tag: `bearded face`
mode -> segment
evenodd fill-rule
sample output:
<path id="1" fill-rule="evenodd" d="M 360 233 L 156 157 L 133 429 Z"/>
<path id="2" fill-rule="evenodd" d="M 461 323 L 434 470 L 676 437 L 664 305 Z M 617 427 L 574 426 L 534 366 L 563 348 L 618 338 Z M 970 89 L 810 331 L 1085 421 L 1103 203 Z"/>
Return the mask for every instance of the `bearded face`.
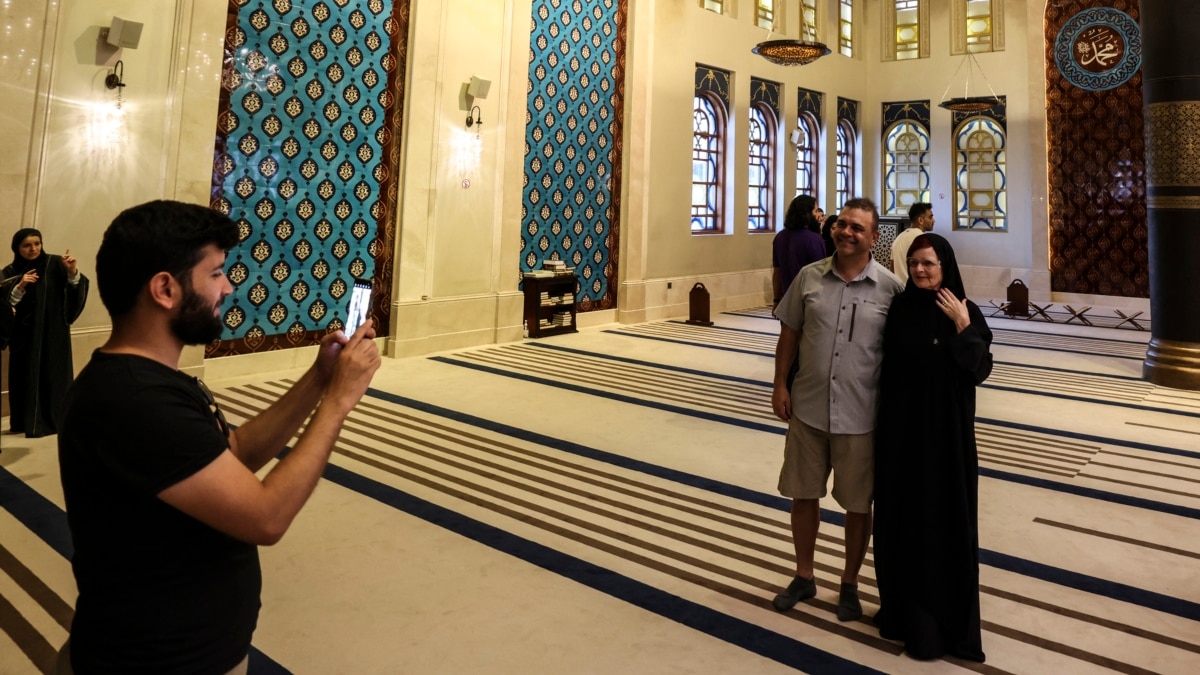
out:
<path id="1" fill-rule="evenodd" d="M 172 333 L 181 341 L 188 345 L 196 345 L 207 344 L 219 338 L 222 331 L 222 324 L 217 313 L 220 300 L 214 304 L 195 291 L 190 282 L 183 284 L 183 302 L 179 313 L 171 319 L 170 326 Z"/>

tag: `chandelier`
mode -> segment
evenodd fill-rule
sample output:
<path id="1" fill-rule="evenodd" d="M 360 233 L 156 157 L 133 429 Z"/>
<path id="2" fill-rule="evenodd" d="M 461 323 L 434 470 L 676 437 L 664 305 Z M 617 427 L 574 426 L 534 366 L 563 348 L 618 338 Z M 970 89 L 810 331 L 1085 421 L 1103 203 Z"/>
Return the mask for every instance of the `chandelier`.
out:
<path id="1" fill-rule="evenodd" d="M 819 42 L 790 39 L 762 41 L 752 49 L 752 53 L 759 55 L 774 64 L 788 66 L 806 65 L 832 52 L 825 44 Z"/>
<path id="2" fill-rule="evenodd" d="M 939 107 L 956 112 L 972 113 L 989 110 L 1001 104 L 1001 100 L 995 93 L 973 54 L 969 53 L 963 59 L 943 94 Z M 972 73 L 977 69 L 991 93 L 991 96 L 971 95 L 969 91 Z M 964 96 L 947 98 L 950 89 L 964 64 L 968 64 L 968 71 L 964 81 Z"/>

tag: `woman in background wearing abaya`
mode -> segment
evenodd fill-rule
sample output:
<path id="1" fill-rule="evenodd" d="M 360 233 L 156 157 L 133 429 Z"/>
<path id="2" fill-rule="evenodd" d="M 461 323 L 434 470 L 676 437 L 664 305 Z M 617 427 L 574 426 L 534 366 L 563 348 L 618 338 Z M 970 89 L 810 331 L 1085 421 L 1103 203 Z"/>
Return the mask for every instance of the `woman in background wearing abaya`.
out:
<path id="1" fill-rule="evenodd" d="M 77 262 L 68 252 L 62 256 L 47 254 L 42 248 L 41 232 L 30 227 L 17 232 L 12 241 L 14 261 L 1 272 L 5 281 L 0 295 L 0 311 L 14 312 L 9 339 L 10 352 L 8 377 L 11 431 L 33 438 L 57 433 L 56 423 L 63 407 L 67 390 L 73 380 L 70 326 L 83 310 L 89 287 L 88 279 L 78 271 Z"/>
<path id="2" fill-rule="evenodd" d="M 981 641 L 978 571 L 978 466 L 974 425 L 976 388 L 992 371 L 991 333 L 979 308 L 967 299 L 952 248 L 943 237 L 927 233 L 916 238 L 906 254 L 910 277 L 905 290 L 893 300 L 885 327 L 879 420 L 875 431 L 876 445 L 874 549 L 880 604 L 875 622 L 883 638 L 903 641 L 910 657 L 932 660 L 947 655 L 979 662 L 985 661 Z"/>

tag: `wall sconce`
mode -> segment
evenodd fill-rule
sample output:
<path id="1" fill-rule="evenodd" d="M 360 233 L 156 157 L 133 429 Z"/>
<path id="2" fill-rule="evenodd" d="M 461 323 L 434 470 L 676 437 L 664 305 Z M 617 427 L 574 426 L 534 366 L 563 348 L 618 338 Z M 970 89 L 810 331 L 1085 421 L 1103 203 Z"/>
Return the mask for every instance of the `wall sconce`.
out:
<path id="1" fill-rule="evenodd" d="M 482 122 L 480 109 L 478 105 L 473 105 L 466 119 L 466 125 L 469 129 L 473 126 L 478 125 L 477 134 L 481 132 Z"/>
<path id="2" fill-rule="evenodd" d="M 123 80 L 123 61 L 119 60 L 114 65 L 113 70 L 105 77 L 105 84 L 108 89 L 115 89 L 126 86 Z"/>
<path id="3" fill-rule="evenodd" d="M 480 107 L 473 104 L 476 99 L 486 99 L 490 89 L 491 81 L 472 76 L 469 82 L 465 84 L 462 92 L 465 101 L 463 109 L 469 110 L 465 125 L 469 128 L 476 125 L 481 128 L 476 129 L 478 136 L 481 131 L 482 123 Z"/>

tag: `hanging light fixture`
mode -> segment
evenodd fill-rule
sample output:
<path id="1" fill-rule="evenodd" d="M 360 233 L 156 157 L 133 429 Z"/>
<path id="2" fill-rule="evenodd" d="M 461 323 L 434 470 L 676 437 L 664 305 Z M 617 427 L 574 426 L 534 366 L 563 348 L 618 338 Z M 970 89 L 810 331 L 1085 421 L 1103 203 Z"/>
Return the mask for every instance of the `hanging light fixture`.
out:
<path id="1" fill-rule="evenodd" d="M 959 65 L 947 86 L 943 94 L 939 107 L 956 112 L 980 112 L 991 109 L 1001 104 L 1001 100 L 995 93 L 973 54 L 969 52 Z M 991 94 L 990 96 L 970 95 L 971 76 L 977 68 Z M 964 94 L 960 97 L 947 98 L 948 93 L 964 64 L 968 64 L 968 72 L 964 82 Z"/>
<path id="2" fill-rule="evenodd" d="M 752 53 L 759 55 L 774 64 L 788 66 L 806 65 L 832 52 L 825 44 L 819 42 L 793 39 L 781 39 L 761 42 L 752 49 Z"/>

